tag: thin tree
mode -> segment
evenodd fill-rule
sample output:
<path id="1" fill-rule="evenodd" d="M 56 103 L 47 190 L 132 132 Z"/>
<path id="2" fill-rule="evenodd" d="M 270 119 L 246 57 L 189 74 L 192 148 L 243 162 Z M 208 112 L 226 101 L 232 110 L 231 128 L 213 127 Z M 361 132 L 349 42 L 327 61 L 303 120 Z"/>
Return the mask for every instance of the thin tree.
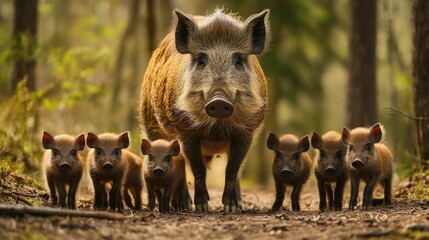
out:
<path id="1" fill-rule="evenodd" d="M 349 39 L 349 79 L 347 99 L 347 126 L 351 128 L 373 124 L 377 121 L 377 99 L 376 76 L 376 61 L 375 57 L 376 39 L 376 24 L 377 0 L 350 0 L 350 11 L 351 21 Z"/>
<path id="2" fill-rule="evenodd" d="M 413 56 L 413 84 L 414 108 L 416 119 L 418 147 L 418 151 L 423 162 L 424 169 L 429 167 L 429 71 L 429 1 L 425 0 L 415 0 L 413 9 L 414 17 L 414 32 L 413 41 L 414 45 Z"/>
<path id="3" fill-rule="evenodd" d="M 36 62 L 34 54 L 37 41 L 38 5 L 38 0 L 14 0 L 14 9 L 13 30 L 12 34 L 13 42 L 13 67 L 9 83 L 9 93 L 10 95 L 14 94 L 17 86 L 20 81 L 26 78 L 26 86 L 30 91 L 34 91 L 36 88 L 36 79 L 35 72 Z"/>

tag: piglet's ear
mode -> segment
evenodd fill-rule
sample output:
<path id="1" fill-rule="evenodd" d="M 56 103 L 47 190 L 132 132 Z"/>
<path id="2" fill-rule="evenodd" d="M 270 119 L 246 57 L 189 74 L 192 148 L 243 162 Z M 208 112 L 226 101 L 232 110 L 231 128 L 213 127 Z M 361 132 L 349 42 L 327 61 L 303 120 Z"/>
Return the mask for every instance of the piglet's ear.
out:
<path id="1" fill-rule="evenodd" d="M 82 151 L 85 147 L 85 136 L 82 132 L 82 134 L 76 137 L 75 142 L 75 146 L 78 151 Z"/>
<path id="2" fill-rule="evenodd" d="M 312 147 L 316 149 L 320 149 L 322 145 L 322 140 L 319 134 L 318 133 L 313 131 L 312 137 L 311 139 L 311 143 Z"/>
<path id="3" fill-rule="evenodd" d="M 88 147 L 92 148 L 96 148 L 98 144 L 98 139 L 97 135 L 90 132 L 87 135 L 87 143 Z"/>
<path id="4" fill-rule="evenodd" d="M 301 152 L 305 152 L 309 150 L 310 145 L 309 140 L 307 135 L 303 137 L 302 137 L 299 142 L 299 151 Z"/>
<path id="5" fill-rule="evenodd" d="M 279 149 L 279 140 L 277 136 L 275 134 L 271 133 L 270 133 L 268 138 L 267 141 L 267 146 L 270 150 L 274 150 L 275 151 Z"/>
<path id="6" fill-rule="evenodd" d="M 179 140 L 175 140 L 171 142 L 169 148 L 169 155 L 172 156 L 177 156 L 180 152 L 180 145 L 178 141 Z"/>
<path id="7" fill-rule="evenodd" d="M 377 123 L 371 127 L 370 134 L 370 141 L 372 144 L 380 142 L 382 138 L 382 131 L 381 127 L 379 123 Z"/>
<path id="8" fill-rule="evenodd" d="M 151 145 L 149 141 L 145 139 L 142 139 L 141 146 L 141 151 L 143 155 L 148 155 L 150 151 L 151 147 Z"/>
<path id="9" fill-rule="evenodd" d="M 345 127 L 343 127 L 342 137 L 342 141 L 344 145 L 347 145 L 348 143 L 349 138 L 350 134 L 350 130 Z"/>
<path id="10" fill-rule="evenodd" d="M 47 132 L 45 131 L 43 132 L 42 143 L 44 148 L 47 149 L 52 149 L 54 145 L 54 137 Z"/>
<path id="11" fill-rule="evenodd" d="M 129 139 L 128 132 L 125 132 L 121 134 L 118 139 L 120 149 L 121 148 L 128 148 L 129 144 Z"/>

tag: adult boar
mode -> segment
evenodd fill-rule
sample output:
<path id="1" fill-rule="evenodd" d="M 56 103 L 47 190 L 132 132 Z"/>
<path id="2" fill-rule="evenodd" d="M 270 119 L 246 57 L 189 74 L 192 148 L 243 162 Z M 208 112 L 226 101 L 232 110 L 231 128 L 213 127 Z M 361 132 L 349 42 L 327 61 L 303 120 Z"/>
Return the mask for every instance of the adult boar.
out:
<path id="1" fill-rule="evenodd" d="M 255 55 L 260 54 L 266 48 L 269 38 L 269 9 L 251 16 L 243 22 L 237 16 L 225 13 L 217 8 L 212 15 L 204 16 L 194 16 L 185 14 L 178 10 L 174 10 L 175 19 L 172 30 L 164 39 L 153 53 L 143 80 L 140 105 L 140 121 L 143 131 L 149 139 L 179 139 L 182 145 L 184 157 L 189 161 L 195 180 L 195 195 L 194 200 L 197 211 L 207 211 L 209 197 L 206 185 L 206 160 L 218 153 L 227 153 L 228 159 L 226 170 L 225 185 L 222 200 L 225 212 L 233 212 L 238 208 L 243 208 L 240 190 L 239 176 L 240 168 L 254 137 L 257 133 L 264 118 L 267 100 L 267 81 Z"/>

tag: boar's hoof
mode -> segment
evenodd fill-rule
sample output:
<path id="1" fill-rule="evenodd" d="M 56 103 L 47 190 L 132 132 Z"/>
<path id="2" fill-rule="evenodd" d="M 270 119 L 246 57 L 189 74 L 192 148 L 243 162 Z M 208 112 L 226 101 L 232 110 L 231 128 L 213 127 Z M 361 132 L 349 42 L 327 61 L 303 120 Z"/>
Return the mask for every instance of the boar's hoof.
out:
<path id="1" fill-rule="evenodd" d="M 358 159 L 357 159 L 352 162 L 352 166 L 355 168 L 360 168 L 364 166 L 364 162 L 362 160 Z"/>
<path id="2" fill-rule="evenodd" d="M 224 96 L 220 94 L 215 94 L 209 103 L 206 104 L 205 109 L 206 113 L 211 117 L 216 118 L 224 118 L 228 117 L 232 115 L 234 111 L 234 108 L 231 102 L 227 100 Z"/>
<path id="3" fill-rule="evenodd" d="M 224 207 L 224 213 L 233 213 L 237 211 L 237 207 L 234 205 L 229 205 L 225 204 Z"/>
<path id="4" fill-rule="evenodd" d="M 328 175 L 332 175 L 331 176 L 336 174 L 336 169 L 333 167 L 328 167 L 325 169 L 325 173 Z"/>
<path id="5" fill-rule="evenodd" d="M 198 212 L 207 212 L 208 210 L 208 203 L 203 203 L 205 204 L 195 204 L 196 210 Z"/>

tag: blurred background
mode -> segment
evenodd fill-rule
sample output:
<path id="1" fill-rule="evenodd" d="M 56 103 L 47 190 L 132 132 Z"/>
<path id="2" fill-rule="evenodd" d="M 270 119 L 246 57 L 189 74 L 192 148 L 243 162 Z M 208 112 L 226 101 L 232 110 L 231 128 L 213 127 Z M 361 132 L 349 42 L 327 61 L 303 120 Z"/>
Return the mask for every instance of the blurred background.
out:
<path id="1" fill-rule="evenodd" d="M 33 6 L 24 0 L 1 0 L 0 5 L 0 158 L 3 165 L 12 163 L 30 173 L 37 173 L 42 151 L 41 140 L 43 129 L 54 135 L 64 133 L 75 135 L 90 131 L 95 133 L 131 131 L 132 135 L 132 151 L 139 153 L 140 133 L 137 110 L 142 79 L 151 53 L 171 28 L 172 10 L 177 7 L 184 12 L 199 15 L 209 14 L 217 7 L 224 8 L 226 12 L 238 13 L 243 19 L 266 8 L 270 9 L 272 40 L 269 51 L 258 57 L 269 80 L 269 108 L 263 131 L 249 152 L 243 174 L 244 182 L 250 184 L 264 184 L 272 182 L 271 165 L 274 154 L 266 149 L 266 141 L 269 131 L 277 134 L 292 133 L 299 136 L 310 135 L 314 130 L 321 134 L 329 130 L 342 131 L 342 126 L 367 125 L 379 121 L 385 126 L 387 143 L 393 150 L 397 172 L 401 177 L 405 177 L 419 166 L 416 154 L 416 133 L 414 120 L 400 115 L 396 110 L 413 115 L 412 74 L 412 1 L 394 0 L 365 1 L 375 3 L 356 7 L 360 0 L 265 0 L 186 1 L 182 0 L 59 0 L 31 0 Z M 352 56 L 354 50 L 360 50 L 360 41 L 365 41 L 374 49 L 373 54 Z M 358 59 L 373 70 L 367 75 L 349 69 Z M 360 19 L 365 29 L 374 32 L 359 38 L 360 24 L 352 19 L 353 11 L 362 12 Z M 31 30 L 18 33 L 17 15 L 26 18 Z M 367 86 L 365 91 L 357 91 L 356 81 Z M 369 115 L 358 122 L 352 121 L 359 116 Z M 20 75 L 22 68 L 30 73 Z"/>

